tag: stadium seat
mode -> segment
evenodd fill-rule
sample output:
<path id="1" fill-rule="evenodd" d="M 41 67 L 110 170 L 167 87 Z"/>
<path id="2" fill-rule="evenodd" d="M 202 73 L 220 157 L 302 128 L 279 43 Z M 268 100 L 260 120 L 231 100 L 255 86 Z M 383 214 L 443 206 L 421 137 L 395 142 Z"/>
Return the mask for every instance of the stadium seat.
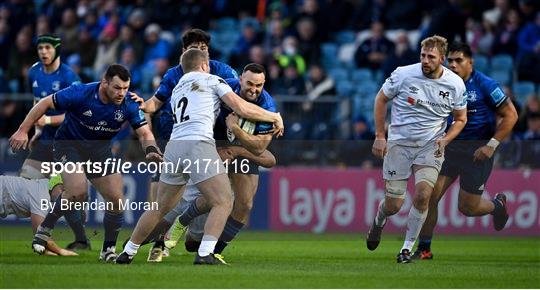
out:
<path id="1" fill-rule="evenodd" d="M 379 85 L 378 85 L 374 82 L 367 82 L 363 83 L 355 84 L 356 92 L 361 95 L 367 95 L 372 96 L 374 97 L 377 93 L 379 89 Z"/>
<path id="2" fill-rule="evenodd" d="M 336 34 L 335 39 L 337 43 L 341 45 L 342 44 L 351 43 L 355 41 L 356 39 L 356 32 L 354 31 L 345 30 L 337 33 Z"/>
<path id="3" fill-rule="evenodd" d="M 237 20 L 234 18 L 221 18 L 216 21 L 216 25 L 215 29 L 222 32 L 227 31 L 227 32 L 232 31 L 238 31 L 239 27 Z"/>
<path id="4" fill-rule="evenodd" d="M 501 55 L 496 55 L 491 58 L 491 70 L 496 71 L 496 70 L 501 71 L 503 70 L 510 71 L 513 69 L 513 60 L 511 56 L 509 55 L 503 54 L 499 54 Z"/>
<path id="5" fill-rule="evenodd" d="M 507 70 L 492 70 L 489 76 L 491 77 L 502 85 L 509 85 L 511 82 L 510 72 Z"/>
<path id="6" fill-rule="evenodd" d="M 489 72 L 489 64 L 488 59 L 486 56 L 480 55 L 475 55 L 474 57 L 473 55 L 474 63 L 474 69 L 475 69 L 483 73 L 488 74 Z"/>
<path id="7" fill-rule="evenodd" d="M 321 45 L 322 57 L 325 58 L 333 58 L 334 60 L 334 62 L 337 57 L 338 53 L 338 45 L 335 43 L 324 43 Z"/>
<path id="8" fill-rule="evenodd" d="M 355 69 L 357 70 L 352 71 L 351 79 L 354 83 L 358 83 L 371 82 L 372 80 L 372 72 L 368 69 Z"/>
<path id="9" fill-rule="evenodd" d="M 535 87 L 534 83 L 530 82 L 515 82 L 513 86 L 513 93 L 516 99 L 520 104 L 524 104 L 528 96 L 535 93 Z"/>
<path id="10" fill-rule="evenodd" d="M 328 70 L 328 75 L 332 77 L 336 82 L 344 81 L 348 81 L 349 79 L 349 74 L 347 70 L 342 68 L 336 68 Z"/>
<path id="11" fill-rule="evenodd" d="M 336 89 L 339 96 L 342 96 L 347 97 L 353 94 L 353 93 L 355 89 L 353 83 L 347 80 L 342 80 L 340 81 L 336 81 Z"/>

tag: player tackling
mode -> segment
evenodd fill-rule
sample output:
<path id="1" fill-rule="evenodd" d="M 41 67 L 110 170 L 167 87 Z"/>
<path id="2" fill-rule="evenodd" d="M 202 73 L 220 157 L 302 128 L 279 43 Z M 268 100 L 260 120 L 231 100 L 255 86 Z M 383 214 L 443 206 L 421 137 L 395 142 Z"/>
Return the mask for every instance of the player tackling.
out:
<path id="1" fill-rule="evenodd" d="M 377 213 L 366 239 L 368 250 L 375 250 L 380 242 L 382 232 L 388 217 L 397 213 L 403 205 L 406 194 L 407 181 L 412 173 L 415 178 L 415 192 L 407 223 L 406 239 L 397 258 L 397 263 L 409 263 L 411 259 L 411 251 L 428 213 L 429 200 L 444 158 L 444 147 L 460 133 L 467 120 L 466 110 L 465 85 L 460 77 L 443 66 L 447 49 L 447 39 L 436 35 L 425 39 L 421 43 L 420 63 L 397 68 L 385 82 L 376 97 L 374 108 L 376 135 L 372 150 L 373 154 L 384 159 L 383 166 L 383 177 L 385 181 L 385 198 L 380 202 Z M 385 128 L 386 106 L 392 99 L 391 120 L 388 130 L 388 143 L 385 136 Z M 447 118 L 452 113 L 454 121 L 445 135 Z"/>
<path id="2" fill-rule="evenodd" d="M 232 190 L 225 169 L 217 152 L 213 135 L 213 127 L 219 110 L 220 100 L 226 103 L 234 112 L 243 117 L 251 120 L 269 122 L 273 123 L 275 128 L 274 133 L 280 136 L 283 132 L 283 121 L 279 113 L 270 112 L 247 102 L 234 93 L 224 80 L 216 76 L 208 74 L 210 70 L 208 53 L 195 49 L 188 49 L 181 57 L 181 64 L 185 73 L 173 91 L 171 102 L 173 110 L 174 123 L 170 141 L 167 145 L 164 156 L 165 161 L 180 165 L 175 172 L 162 172 L 158 188 L 157 200 L 159 207 L 159 211 L 146 211 L 139 220 L 130 240 L 116 260 L 120 264 L 127 264 L 131 262 L 141 244 L 152 231 L 158 223 L 179 201 L 185 188 L 186 183 L 190 179 L 207 199 L 211 207 L 205 227 L 205 232 L 193 264 L 224 264 L 212 254 L 223 229 L 226 221 L 231 211 L 233 202 Z M 186 162 L 177 162 L 189 160 L 190 164 L 210 160 L 211 166 L 187 169 Z M 146 103 L 143 109 L 147 113 L 153 113 L 163 102 Z"/>

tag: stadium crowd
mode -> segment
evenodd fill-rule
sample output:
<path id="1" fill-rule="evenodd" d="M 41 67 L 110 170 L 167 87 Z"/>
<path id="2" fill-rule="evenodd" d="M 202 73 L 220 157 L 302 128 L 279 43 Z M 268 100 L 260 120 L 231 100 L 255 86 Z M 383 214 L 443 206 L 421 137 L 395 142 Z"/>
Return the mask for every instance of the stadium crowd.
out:
<path id="1" fill-rule="evenodd" d="M 419 0 L 215 0 L 146 1 L 104 0 L 8 0 L 0 2 L 0 91 L 3 95 L 16 94 L 0 98 L 0 138 L 7 138 L 15 131 L 32 104 L 18 101 L 17 95 L 31 92 L 27 71 L 38 60 L 35 42 L 38 35 L 52 33 L 62 38 L 61 58 L 86 82 L 99 80 L 107 65 L 117 62 L 129 68 L 132 75 L 132 89 L 144 96 L 152 96 L 167 68 L 177 65 L 181 47 L 181 35 L 187 28 L 196 27 L 209 31 L 212 37 L 210 54 L 212 58 L 226 62 L 239 72 L 249 62 L 264 63 L 268 73 L 265 88 L 275 96 L 289 128 L 285 140 L 317 140 L 340 139 L 373 140 L 373 100 L 382 81 L 398 66 L 418 62 L 418 41 L 435 33 L 449 39 L 466 41 L 474 50 L 475 67 L 498 81 L 513 100 L 520 116 L 512 136 L 513 142 L 504 143 L 499 153 L 502 167 L 515 167 L 520 164 L 540 168 L 540 144 L 534 140 L 540 140 L 540 14 L 537 0 L 439 0 L 435 1 Z M 335 134 L 344 122 L 350 124 L 345 134 Z M 339 105 L 345 102 L 347 110 Z"/>

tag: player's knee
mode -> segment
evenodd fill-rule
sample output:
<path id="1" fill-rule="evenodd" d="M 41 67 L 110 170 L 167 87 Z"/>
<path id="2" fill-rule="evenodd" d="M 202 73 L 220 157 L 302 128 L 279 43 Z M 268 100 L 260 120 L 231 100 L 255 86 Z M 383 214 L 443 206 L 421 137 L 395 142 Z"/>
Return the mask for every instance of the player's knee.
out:
<path id="1" fill-rule="evenodd" d="M 425 167 L 420 169 L 415 172 L 415 185 L 418 187 L 422 185 L 419 185 L 423 182 L 429 186 L 431 195 L 431 191 L 434 187 L 437 180 L 438 174 L 439 173 L 436 168 L 430 167 Z"/>
<path id="2" fill-rule="evenodd" d="M 20 174 L 21 177 L 29 179 L 41 179 L 46 178 L 41 172 L 40 170 L 30 165 L 26 164 L 22 166 Z"/>
<path id="3" fill-rule="evenodd" d="M 405 197 L 406 190 L 407 186 L 407 180 L 386 180 L 385 182 L 386 196 L 389 197 L 393 198 L 404 199 Z"/>
<path id="4" fill-rule="evenodd" d="M 429 206 L 430 194 L 429 192 L 423 191 L 418 191 L 415 195 L 413 202 L 414 206 L 419 210 L 427 210 Z"/>
<path id="5" fill-rule="evenodd" d="M 387 202 L 385 202 L 385 214 L 388 216 L 394 215 L 398 213 L 401 207 L 401 203 Z"/>

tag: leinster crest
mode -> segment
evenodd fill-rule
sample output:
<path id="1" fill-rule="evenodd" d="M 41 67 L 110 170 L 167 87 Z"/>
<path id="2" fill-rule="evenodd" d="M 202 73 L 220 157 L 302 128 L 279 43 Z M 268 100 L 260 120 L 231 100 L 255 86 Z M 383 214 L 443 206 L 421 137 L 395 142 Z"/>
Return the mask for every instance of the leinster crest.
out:
<path id="1" fill-rule="evenodd" d="M 122 111 L 120 110 L 116 110 L 114 114 L 114 120 L 118 122 L 123 122 L 124 120 L 124 115 Z"/>

